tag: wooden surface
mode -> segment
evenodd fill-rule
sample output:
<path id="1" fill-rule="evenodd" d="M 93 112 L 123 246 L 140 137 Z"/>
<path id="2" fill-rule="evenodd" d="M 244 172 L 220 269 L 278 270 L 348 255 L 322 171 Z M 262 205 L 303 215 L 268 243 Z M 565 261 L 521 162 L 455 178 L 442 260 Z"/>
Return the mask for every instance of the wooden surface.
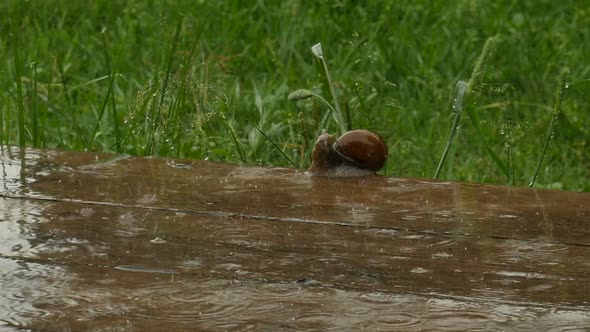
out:
<path id="1" fill-rule="evenodd" d="M 0 327 L 17 330 L 183 330 L 424 330 L 583 330 L 590 327 L 590 194 L 375 176 L 365 178 L 343 179 L 309 177 L 301 170 L 235 166 L 201 161 L 170 160 L 48 150 L 26 150 L 3 147 L 0 164 Z"/>

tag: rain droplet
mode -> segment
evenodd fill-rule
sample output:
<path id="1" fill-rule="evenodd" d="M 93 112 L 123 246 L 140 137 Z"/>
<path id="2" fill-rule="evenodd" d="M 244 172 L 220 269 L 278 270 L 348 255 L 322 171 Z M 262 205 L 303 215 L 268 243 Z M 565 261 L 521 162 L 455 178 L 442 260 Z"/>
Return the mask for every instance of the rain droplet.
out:
<path id="1" fill-rule="evenodd" d="M 162 244 L 167 242 L 166 240 L 159 238 L 161 237 L 157 237 L 153 239 L 149 242 L 156 244 Z"/>

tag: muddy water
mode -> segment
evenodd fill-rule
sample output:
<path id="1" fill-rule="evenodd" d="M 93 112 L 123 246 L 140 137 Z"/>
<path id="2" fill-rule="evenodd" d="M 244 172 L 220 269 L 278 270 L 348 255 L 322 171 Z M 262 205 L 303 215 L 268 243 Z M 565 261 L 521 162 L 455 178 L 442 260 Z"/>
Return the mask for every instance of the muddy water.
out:
<path id="1" fill-rule="evenodd" d="M 423 331 L 458 330 L 581 330 L 590 324 L 590 195 L 574 193 L 378 177 L 336 180 L 307 177 L 302 171 L 225 165 L 204 162 L 120 157 L 82 153 L 29 150 L 24 153 L 4 148 L 0 164 L 0 329 L 73 330 L 127 330 L 148 331 L 193 329 L 216 330 L 419 330 Z"/>

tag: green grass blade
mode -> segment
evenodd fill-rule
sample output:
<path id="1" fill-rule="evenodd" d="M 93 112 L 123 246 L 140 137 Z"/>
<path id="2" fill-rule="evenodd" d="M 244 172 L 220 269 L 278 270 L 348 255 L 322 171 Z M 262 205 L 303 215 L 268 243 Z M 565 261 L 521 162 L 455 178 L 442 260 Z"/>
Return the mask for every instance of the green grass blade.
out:
<path id="1" fill-rule="evenodd" d="M 556 90 L 553 112 L 545 139 L 542 152 L 539 159 L 538 163 L 532 178 L 529 183 L 529 187 L 533 187 L 539 172 L 548 148 L 550 142 L 554 134 L 555 126 L 561 112 L 561 107 L 562 103 L 565 93 L 567 87 L 566 82 L 569 75 L 569 68 L 565 67 L 562 71 L 560 75 L 558 86 Z"/>
<path id="2" fill-rule="evenodd" d="M 242 145 L 239 140 L 236 133 L 234 128 L 225 117 L 226 116 L 222 116 L 223 120 L 223 125 L 225 126 L 227 134 L 228 134 L 234 146 L 239 157 L 241 162 L 245 164 L 247 163 L 247 158 L 242 148 Z"/>
<path id="3" fill-rule="evenodd" d="M 100 112 L 98 117 L 96 120 L 95 125 L 93 131 L 86 148 L 88 150 L 90 150 L 96 137 L 97 132 L 105 112 L 108 102 L 109 102 L 113 87 L 113 80 L 109 81 L 109 86 L 106 94 L 100 109 Z"/>
<path id="4" fill-rule="evenodd" d="M 98 83 L 105 80 L 110 79 L 110 77 L 109 75 L 105 75 L 105 76 L 98 77 L 94 79 L 69 87 L 67 91 L 72 92 L 85 87 L 93 84 Z"/>
<path id="5" fill-rule="evenodd" d="M 16 35 L 11 35 L 12 39 L 12 43 L 14 55 L 14 62 L 16 78 L 17 96 L 17 113 L 19 133 L 19 145 L 21 148 L 25 146 L 26 142 L 25 129 L 25 121 L 22 86 L 22 81 L 21 79 L 22 75 L 21 68 L 22 64 L 21 63 L 19 47 L 18 38 Z"/>
<path id="6" fill-rule="evenodd" d="M 511 134 L 512 128 L 512 118 L 510 112 L 510 105 L 508 105 L 505 112 L 505 118 L 506 120 L 504 129 L 506 153 L 507 158 L 506 159 L 506 166 L 508 175 L 507 176 L 507 182 L 510 186 L 514 184 L 514 176 L 513 178 L 514 169 L 512 157 L 512 138 Z"/>
<path id="7" fill-rule="evenodd" d="M 120 144 L 120 136 L 117 111 L 115 97 L 113 91 L 116 77 L 113 73 L 111 66 L 110 57 L 108 52 L 109 48 L 106 36 L 106 31 L 104 28 L 101 33 L 102 37 L 103 47 L 107 72 L 110 79 L 109 85 L 110 93 L 110 97 L 112 114 L 113 128 L 113 132 L 115 139 L 115 149 L 117 153 L 121 153 Z"/>
<path id="8" fill-rule="evenodd" d="M 452 111 L 456 114 L 448 137 L 446 146 L 444 150 L 433 178 L 437 179 L 441 171 L 446 159 L 459 125 L 464 106 L 464 95 L 468 85 L 465 81 L 458 81 L 455 86 L 454 93 L 454 99 L 452 105 Z"/>
<path id="9" fill-rule="evenodd" d="M 283 157 L 287 160 L 296 168 L 298 167 L 296 163 L 287 155 L 285 153 L 276 143 L 259 128 L 257 127 L 255 127 L 263 136 L 266 139 L 271 143 L 276 150 L 280 152 Z"/>
<path id="10" fill-rule="evenodd" d="M 96 137 L 97 132 L 107 107 L 112 95 L 115 78 L 111 70 L 111 69 L 108 51 L 108 45 L 106 39 L 106 32 L 103 28 L 102 35 L 103 45 L 103 49 L 105 56 L 108 75 L 106 76 L 110 78 L 107 93 L 102 103 L 99 115 L 95 123 L 95 125 L 87 146 L 87 150 L 90 150 Z M 118 129 L 117 120 L 115 116 L 114 120 L 115 124 L 116 140 L 116 144 L 117 152 L 119 152 L 119 146 Z M 116 110 L 115 113 L 116 116 Z"/>
<path id="11" fill-rule="evenodd" d="M 163 106 L 164 101 L 168 86 L 172 73 L 172 68 L 174 57 L 179 41 L 180 32 L 182 27 L 184 16 L 180 16 L 180 18 L 176 28 L 169 55 L 165 72 L 166 73 L 164 83 L 163 82 L 158 109 L 159 114 Z"/>
<path id="12" fill-rule="evenodd" d="M 32 99 L 32 106 L 31 111 L 33 126 L 33 131 L 32 135 L 33 141 L 33 146 L 38 148 L 39 144 L 39 125 L 38 106 L 37 102 L 38 98 L 37 93 L 37 64 L 33 62 L 33 91 L 31 99 Z"/>
<path id="13" fill-rule="evenodd" d="M 43 111 L 41 122 L 41 126 L 42 130 L 41 133 L 41 140 L 43 148 L 47 148 L 47 119 L 50 108 L 52 103 L 53 93 L 54 70 L 50 70 L 49 80 L 49 84 L 47 86 L 47 97 Z"/>
<path id="14" fill-rule="evenodd" d="M 9 145 L 11 142 L 10 131 L 11 133 L 11 99 L 7 97 L 6 106 L 6 114 L 5 133 L 5 144 Z"/>
<path id="15" fill-rule="evenodd" d="M 492 37 L 487 40 L 477 61 L 468 84 L 460 80 L 455 87 L 455 99 L 453 103 L 453 108 L 460 106 L 456 111 L 462 111 L 464 108 L 472 124 L 485 147 L 487 152 L 501 171 L 508 176 L 508 171 L 506 166 L 489 145 L 487 142 L 480 126 L 475 106 L 477 102 L 478 92 L 482 84 L 485 72 L 484 68 L 495 46 L 495 38 Z M 452 139 L 455 134 L 455 129 L 459 124 L 461 112 L 456 114 L 446 146 L 434 176 L 435 179 L 439 175 L 452 143 Z"/>
<path id="16" fill-rule="evenodd" d="M 187 91 L 187 87 L 189 83 L 189 72 L 197 47 L 200 43 L 202 34 L 209 16 L 209 12 L 206 12 L 197 29 L 197 33 L 189 53 L 184 59 L 181 75 L 181 84 L 177 98 L 177 102 L 173 110 L 178 110 L 187 103 L 187 98 L 191 98 Z M 170 121 L 173 128 L 174 136 L 173 143 L 175 147 L 176 158 L 181 156 L 181 137 L 182 129 L 185 124 L 181 121 L 176 118 L 174 122 Z M 177 112 L 175 112 L 177 118 L 178 118 Z"/>
<path id="17" fill-rule="evenodd" d="M 0 148 L 4 148 L 3 147 L 5 139 L 5 136 L 7 132 L 4 126 L 5 121 L 4 116 L 4 109 L 1 105 L 5 105 L 4 98 L 4 94 L 0 92 Z M 6 105 L 8 104 L 7 102 Z"/>
<path id="18" fill-rule="evenodd" d="M 64 68 L 64 60 L 60 57 L 56 55 L 56 66 L 60 76 L 61 86 L 63 89 L 65 99 L 65 103 L 68 111 L 64 113 L 65 116 L 70 115 L 67 121 L 71 129 L 64 134 L 61 131 L 61 125 L 58 128 L 60 139 L 60 143 L 66 145 L 71 145 L 73 146 L 79 144 L 83 146 L 85 145 L 86 136 L 82 131 L 82 127 L 79 115 L 79 113 L 74 106 L 73 94 L 70 88 L 70 84 L 66 78 L 66 68 Z M 74 143 L 71 139 L 72 134 L 79 139 L 79 142 Z"/>
<path id="19" fill-rule="evenodd" d="M 497 166 L 507 177 L 508 175 L 508 170 L 506 166 L 498 156 L 491 148 L 487 142 L 479 124 L 479 121 L 476 110 L 477 97 L 484 78 L 486 64 L 495 48 L 496 38 L 494 37 L 490 37 L 486 41 L 475 66 L 468 84 L 466 94 L 467 106 L 465 109 L 469 118 L 486 149 L 486 150 Z"/>
<path id="20" fill-rule="evenodd" d="M 165 71 L 165 77 L 160 92 L 160 99 L 156 109 L 156 114 L 153 123 L 152 129 L 149 140 L 147 146 L 149 149 L 145 152 L 151 153 L 155 153 L 154 148 L 156 136 L 158 130 L 162 115 L 162 110 L 166 94 L 167 94 L 169 82 L 172 75 L 172 69 L 174 57 L 179 41 L 180 34 L 182 27 L 184 16 L 181 15 L 177 25 L 171 46 Z"/>
<path id="21" fill-rule="evenodd" d="M 506 166 L 498 156 L 489 145 L 487 142 L 479 124 L 477 113 L 474 106 L 468 106 L 466 109 L 467 114 L 470 119 L 472 124 L 476 130 L 476 132 L 480 138 L 486 149 L 486 150 L 497 166 L 507 177 L 508 175 L 508 171 Z"/>

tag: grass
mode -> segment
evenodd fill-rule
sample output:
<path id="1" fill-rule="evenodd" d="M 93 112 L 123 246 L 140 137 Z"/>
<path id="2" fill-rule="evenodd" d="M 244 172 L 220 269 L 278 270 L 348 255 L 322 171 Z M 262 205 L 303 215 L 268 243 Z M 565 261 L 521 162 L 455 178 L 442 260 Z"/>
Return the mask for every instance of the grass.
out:
<path id="1" fill-rule="evenodd" d="M 481 2 L 459 1 L 418 1 L 392 4 L 372 0 L 361 6 L 349 1 L 288 2 L 188 1 L 30 1 L 8 0 L 0 3 L 0 88 L 0 143 L 7 144 L 177 157 L 271 166 L 308 167 L 309 153 L 320 128 L 339 133 L 342 125 L 326 117 L 330 108 L 317 97 L 289 101 L 288 94 L 303 89 L 330 102 L 345 125 L 380 132 L 391 149 L 384 175 L 443 179 L 518 185 L 590 192 L 590 112 L 590 66 L 586 57 L 590 52 L 590 10 L 573 0 L 555 2 L 546 0 Z M 452 109 L 456 82 L 471 83 L 475 78 L 477 84 L 466 88 L 462 115 L 456 123 Z M 484 62 L 478 61 L 488 38 L 497 36 Z M 310 48 L 321 41 L 324 59 L 318 59 Z M 571 70 L 560 88 L 561 72 L 567 67 Z M 455 137 L 449 141 L 451 127 Z"/>

